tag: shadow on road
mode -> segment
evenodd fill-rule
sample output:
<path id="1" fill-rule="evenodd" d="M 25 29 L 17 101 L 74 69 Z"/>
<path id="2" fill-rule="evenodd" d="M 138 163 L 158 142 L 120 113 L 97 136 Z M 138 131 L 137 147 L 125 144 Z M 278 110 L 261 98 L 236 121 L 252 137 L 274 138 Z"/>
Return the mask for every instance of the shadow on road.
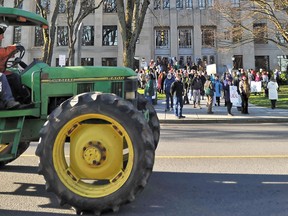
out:
<path id="1" fill-rule="evenodd" d="M 264 215 L 268 216 L 275 215 L 287 215 L 288 209 L 288 176 L 282 175 L 266 175 L 232 174 L 216 174 L 194 173 L 178 173 L 154 172 L 151 177 L 150 181 L 145 189 L 135 202 L 123 207 L 119 215 L 144 215 L 171 216 L 180 215 L 189 216 L 193 215 L 198 216 L 241 216 Z"/>
<path id="2" fill-rule="evenodd" d="M 123 206 L 117 214 L 113 213 L 108 213 L 103 215 L 148 216 L 173 216 L 177 215 L 186 216 L 247 216 L 266 215 L 264 216 L 281 215 L 286 216 L 288 211 L 288 176 L 284 175 L 265 175 L 243 174 L 220 174 L 190 173 L 182 173 L 154 172 L 152 175 L 148 184 L 142 193 L 138 196 L 134 202 Z M 20 196 L 24 198 L 28 196 L 44 196 L 50 198 L 50 203 L 40 205 L 41 211 L 32 212 L 9 210 L 0 210 L 0 215 L 11 215 L 15 216 L 22 215 L 38 215 L 46 216 L 55 215 L 59 216 L 67 214 L 59 214 L 49 213 L 47 208 L 61 209 L 54 195 L 45 191 L 45 186 L 40 184 L 30 184 L 26 182 L 13 182 L 13 184 L 18 184 L 17 190 L 10 192 L 0 192 L 0 196 L 5 199 L 5 196 Z M 17 172 L 18 168 L 5 170 Z M 34 167 L 30 167 L 31 171 L 36 171 Z"/>

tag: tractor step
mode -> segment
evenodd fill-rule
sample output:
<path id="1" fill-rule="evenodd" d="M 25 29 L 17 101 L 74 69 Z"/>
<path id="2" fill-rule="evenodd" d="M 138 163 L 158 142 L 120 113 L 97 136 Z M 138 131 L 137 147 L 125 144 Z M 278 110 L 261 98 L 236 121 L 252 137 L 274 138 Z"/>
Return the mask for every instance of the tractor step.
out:
<path id="1" fill-rule="evenodd" d="M 25 116 L 17 116 L 19 117 L 7 118 L 0 118 L 0 161 L 6 160 L 9 159 L 13 159 L 17 154 L 18 148 L 20 141 L 25 118 Z"/>
<path id="2" fill-rule="evenodd" d="M 8 145 L 6 144 L 0 144 L 0 153 L 4 152 L 8 147 Z"/>

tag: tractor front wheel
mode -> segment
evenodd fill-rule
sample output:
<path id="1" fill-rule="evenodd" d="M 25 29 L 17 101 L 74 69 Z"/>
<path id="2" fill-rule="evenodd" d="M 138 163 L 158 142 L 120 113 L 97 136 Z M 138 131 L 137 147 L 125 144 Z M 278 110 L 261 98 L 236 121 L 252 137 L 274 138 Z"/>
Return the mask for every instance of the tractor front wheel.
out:
<path id="1" fill-rule="evenodd" d="M 85 212 L 92 212 L 97 215 L 110 210 L 117 211 L 121 205 L 134 200 L 136 194 L 144 188 L 151 174 L 154 163 L 155 152 L 153 136 L 150 128 L 144 118 L 131 103 L 111 94 L 91 93 L 84 93 L 64 102 L 55 110 L 51 114 L 40 132 L 40 138 L 38 147 L 35 154 L 40 157 L 40 162 L 39 173 L 44 175 L 47 190 L 54 192 L 59 199 L 61 204 L 68 204 L 74 207 L 78 213 Z"/>

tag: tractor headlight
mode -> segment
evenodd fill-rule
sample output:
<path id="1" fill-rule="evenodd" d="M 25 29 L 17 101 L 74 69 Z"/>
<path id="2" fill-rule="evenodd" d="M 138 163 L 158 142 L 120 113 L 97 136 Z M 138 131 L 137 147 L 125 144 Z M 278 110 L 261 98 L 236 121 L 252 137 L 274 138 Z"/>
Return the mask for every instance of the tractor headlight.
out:
<path id="1" fill-rule="evenodd" d="M 130 100 L 134 100 L 136 97 L 136 92 L 134 91 L 132 92 L 126 92 L 125 95 L 125 99 Z"/>

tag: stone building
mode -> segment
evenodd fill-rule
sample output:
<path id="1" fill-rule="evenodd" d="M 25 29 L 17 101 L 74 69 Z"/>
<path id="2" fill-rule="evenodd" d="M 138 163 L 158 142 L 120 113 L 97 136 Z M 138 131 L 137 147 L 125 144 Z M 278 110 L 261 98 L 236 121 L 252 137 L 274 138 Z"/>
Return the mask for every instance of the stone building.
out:
<path id="1" fill-rule="evenodd" d="M 225 32 L 223 26 L 228 25 L 225 21 L 214 8 L 214 0 L 151 0 L 146 16 L 143 28 L 137 43 L 135 62 L 136 68 L 144 67 L 149 63 L 151 59 L 160 59 L 173 63 L 177 62 L 181 66 L 194 63 L 199 64 L 216 64 L 218 71 L 222 72 L 228 69 L 237 68 L 242 68 L 247 69 L 251 68 L 271 70 L 281 67 L 282 71 L 287 69 L 287 61 L 288 51 L 284 49 L 278 48 L 275 44 L 265 40 L 252 41 L 233 48 L 225 49 L 221 46 L 219 35 L 225 35 L 220 40 L 226 40 L 230 42 L 234 40 L 229 31 Z M 77 65 L 122 65 L 122 47 L 121 36 L 118 24 L 116 0 L 105 0 L 102 6 L 83 20 L 83 24 L 80 31 L 82 39 L 76 44 L 76 50 L 75 61 Z M 39 29 L 32 27 L 8 27 L 2 46 L 14 43 L 20 43 L 26 47 L 26 54 L 24 60 L 28 62 L 41 57 L 42 50 Z M 63 57 L 68 55 L 67 38 L 67 26 L 64 3 L 59 10 L 60 12 L 57 22 L 57 35 L 53 55 L 52 65 L 59 65 L 59 56 Z M 36 11 L 35 1 L 28 0 L 24 0 L 21 7 L 26 10 L 32 11 Z M 271 25 L 266 21 L 255 24 L 251 18 L 244 22 L 253 23 L 253 29 L 263 25 Z M 238 0 L 224 0 L 231 1 L 232 7 L 241 8 L 242 1 Z M 4 0 L 4 6 L 13 7 L 14 1 L 8 0 Z M 43 2 L 49 2 L 49 7 L 54 8 L 55 0 L 43 0 Z M 95 5 L 101 1 L 95 0 Z"/>

